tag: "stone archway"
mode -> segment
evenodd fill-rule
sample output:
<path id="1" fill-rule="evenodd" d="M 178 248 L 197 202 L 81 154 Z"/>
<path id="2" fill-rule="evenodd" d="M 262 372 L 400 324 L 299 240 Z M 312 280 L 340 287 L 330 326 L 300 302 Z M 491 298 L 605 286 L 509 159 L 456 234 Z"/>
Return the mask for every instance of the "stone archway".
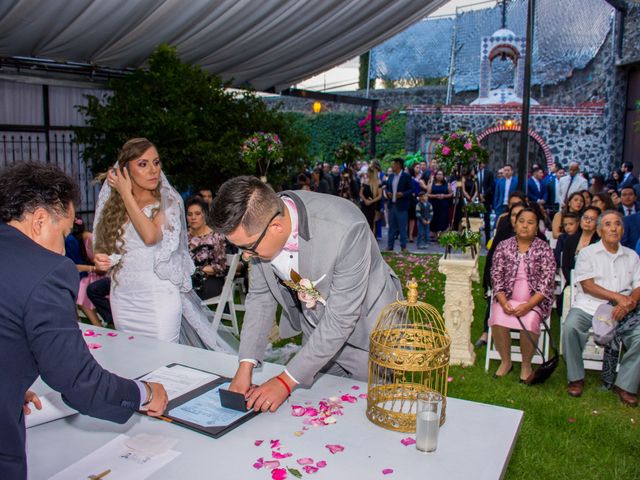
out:
<path id="1" fill-rule="evenodd" d="M 543 138 L 538 133 L 531 129 L 529 129 L 529 137 L 534 140 L 546 164 L 547 170 L 550 168 L 553 163 L 552 155 L 550 150 Z M 499 134 L 503 132 L 513 133 L 519 135 L 521 129 L 519 125 L 515 125 L 510 127 L 502 125 L 501 126 L 497 126 L 487 129 L 477 136 L 478 140 L 480 144 L 490 136 L 494 134 Z"/>

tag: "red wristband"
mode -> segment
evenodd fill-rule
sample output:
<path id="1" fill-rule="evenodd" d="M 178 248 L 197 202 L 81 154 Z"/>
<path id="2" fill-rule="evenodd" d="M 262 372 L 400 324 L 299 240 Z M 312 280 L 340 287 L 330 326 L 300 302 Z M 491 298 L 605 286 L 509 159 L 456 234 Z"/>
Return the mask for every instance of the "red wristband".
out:
<path id="1" fill-rule="evenodd" d="M 287 383 L 279 376 L 274 377 L 281 382 L 286 389 L 288 393 L 289 397 L 291 394 L 291 389 Z"/>

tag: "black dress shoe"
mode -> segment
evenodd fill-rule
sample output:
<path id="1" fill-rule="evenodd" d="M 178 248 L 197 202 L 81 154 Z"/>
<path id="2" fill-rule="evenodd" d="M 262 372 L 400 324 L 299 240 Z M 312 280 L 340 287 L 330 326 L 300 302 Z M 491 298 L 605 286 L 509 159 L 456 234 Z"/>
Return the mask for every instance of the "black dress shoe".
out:
<path id="1" fill-rule="evenodd" d="M 508 371 L 503 375 L 497 375 L 497 372 L 493 374 L 493 378 L 496 379 L 502 378 L 504 377 L 513 371 L 513 364 Z"/>

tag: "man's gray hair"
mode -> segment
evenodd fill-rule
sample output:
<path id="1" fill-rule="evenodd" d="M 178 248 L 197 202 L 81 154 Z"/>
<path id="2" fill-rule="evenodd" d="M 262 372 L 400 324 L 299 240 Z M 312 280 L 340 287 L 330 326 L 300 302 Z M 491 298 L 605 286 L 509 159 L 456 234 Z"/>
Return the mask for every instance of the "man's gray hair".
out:
<path id="1" fill-rule="evenodd" d="M 606 210 L 599 215 L 597 222 L 597 228 L 601 228 L 604 218 L 605 217 L 609 215 L 615 215 L 619 218 L 621 222 L 624 222 L 624 216 L 619 212 L 620 211 L 608 209 L 610 210 Z"/>

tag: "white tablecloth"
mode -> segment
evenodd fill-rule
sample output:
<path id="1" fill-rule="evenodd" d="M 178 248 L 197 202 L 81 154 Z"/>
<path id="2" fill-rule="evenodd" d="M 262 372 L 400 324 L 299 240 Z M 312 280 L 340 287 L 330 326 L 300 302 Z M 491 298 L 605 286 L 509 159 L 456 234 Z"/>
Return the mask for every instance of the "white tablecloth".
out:
<path id="1" fill-rule="evenodd" d="M 302 470 L 296 463 L 296 458 L 307 457 L 328 462 L 326 467 L 311 475 L 303 473 L 303 478 L 324 479 L 463 479 L 497 479 L 504 474 L 521 423 L 523 411 L 448 398 L 446 424 L 441 428 L 438 451 L 432 454 L 422 454 L 412 446 L 404 446 L 399 440 L 413 435 L 392 432 L 372 424 L 365 416 L 366 400 L 361 398 L 354 404 L 345 403 L 343 416 L 337 417 L 337 424 L 321 427 L 311 427 L 300 437 L 293 432 L 303 431 L 303 418 L 292 416 L 290 405 L 310 402 L 315 405 L 323 398 L 350 393 L 356 395 L 366 392 L 366 383 L 325 375 L 317 381 L 311 389 L 298 389 L 276 414 L 261 414 L 221 438 L 214 439 L 168 423 L 136 414 L 124 426 L 84 416 L 77 415 L 32 428 L 27 431 L 27 447 L 29 478 L 36 480 L 48 478 L 106 443 L 121 433 L 132 435 L 147 433 L 170 436 L 180 440 L 175 449 L 183 453 L 152 478 L 161 479 L 218 478 L 228 480 L 262 479 L 270 480 L 271 476 L 267 470 L 257 470 L 252 466 L 259 457 L 270 459 L 269 440 L 280 439 L 283 452 L 290 452 L 294 455 L 280 463 Z M 88 342 L 101 344 L 102 348 L 91 351 L 105 368 L 125 377 L 136 377 L 169 363 L 180 363 L 231 377 L 237 367 L 237 359 L 231 356 L 136 336 L 131 340 L 127 334 L 119 333 L 115 338 L 106 335 L 110 330 L 90 327 L 103 335 L 96 337 L 85 337 Z M 282 366 L 267 364 L 261 372 L 256 372 L 254 380 L 259 383 L 282 371 Z M 324 446 L 328 444 L 339 444 L 345 447 L 343 452 L 332 454 Z M 36 386 L 39 394 L 51 390 L 40 381 Z M 382 469 L 394 469 L 393 474 L 383 475 Z M 260 447 L 254 445 L 255 440 L 265 440 Z"/>

